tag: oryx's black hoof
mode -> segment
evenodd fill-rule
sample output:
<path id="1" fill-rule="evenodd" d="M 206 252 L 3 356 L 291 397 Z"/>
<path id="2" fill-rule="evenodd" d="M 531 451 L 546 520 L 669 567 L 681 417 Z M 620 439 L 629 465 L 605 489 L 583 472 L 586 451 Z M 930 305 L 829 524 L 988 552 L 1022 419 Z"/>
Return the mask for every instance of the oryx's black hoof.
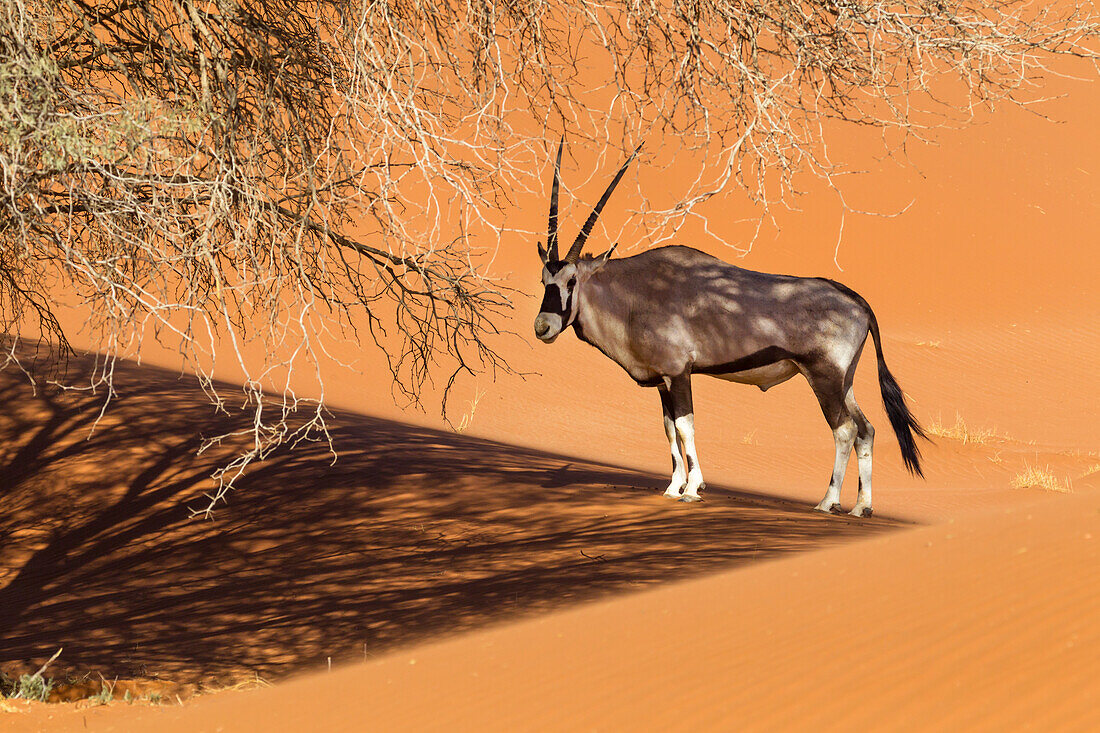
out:
<path id="1" fill-rule="evenodd" d="M 678 501 L 684 503 L 696 503 L 704 501 L 700 496 L 684 495 L 680 497 Z"/>

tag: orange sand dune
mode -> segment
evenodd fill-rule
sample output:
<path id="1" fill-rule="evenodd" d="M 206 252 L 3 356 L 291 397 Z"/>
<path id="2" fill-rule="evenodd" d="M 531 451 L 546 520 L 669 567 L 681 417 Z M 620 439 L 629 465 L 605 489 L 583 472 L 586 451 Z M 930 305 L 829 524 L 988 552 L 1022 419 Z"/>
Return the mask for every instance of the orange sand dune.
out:
<path id="1" fill-rule="evenodd" d="M 96 731 L 441 730 L 998 730 L 1094 730 L 1100 725 L 1097 590 L 1100 585 L 1100 492 L 1051 498 L 953 523 L 885 535 L 866 541 L 801 555 L 428 646 L 404 650 L 379 661 L 309 676 L 268 689 L 209 697 L 182 708 L 112 707 L 64 713 L 23 726 L 15 715 L 16 731 L 57 723 Z"/>
<path id="2" fill-rule="evenodd" d="M 827 192 L 815 192 L 738 262 L 755 269 L 837 277 L 867 297 L 882 323 L 887 360 L 937 442 L 925 448 L 926 482 L 905 475 L 880 405 L 870 359 L 859 370 L 856 393 L 877 427 L 875 519 L 863 522 L 806 511 L 824 492 L 833 443 L 807 386 L 798 379 L 765 393 L 706 379 L 695 387 L 699 450 L 710 490 L 699 507 L 672 506 L 655 496 L 668 466 L 656 395 L 636 387 L 601 355 L 567 335 L 551 347 L 529 343 L 537 299 L 521 300 L 513 324 L 520 337 L 501 343 L 512 365 L 533 376 L 464 382 L 459 402 L 484 392 L 463 436 L 436 430 L 438 419 L 393 408 L 375 356 L 362 354 L 365 376 L 333 376 L 327 394 L 339 408 L 336 465 L 315 445 L 258 469 L 209 524 L 186 519 L 214 456 L 194 459 L 195 433 L 209 417 L 189 386 L 159 372 L 125 369 L 136 385 L 93 439 L 82 440 L 94 407 L 6 386 L 0 595 L 1 662 L 39 663 L 62 644 L 73 668 L 169 679 L 304 674 L 271 689 L 213 695 L 179 707 L 15 705 L 0 720 L 10 730 L 719 729 L 1091 730 L 1100 727 L 1100 419 L 1097 232 L 1100 228 L 1100 153 L 1094 128 L 1100 94 L 1094 85 L 1058 81 L 1049 92 L 1071 92 L 1048 109 L 1061 125 L 1008 109 L 913 153 L 919 172 L 883 168 L 849 190 L 853 205 L 885 211 L 915 203 L 898 218 L 847 216 L 838 251 L 839 207 Z M 534 242 L 509 241 L 493 267 L 532 295 L 537 275 Z M 541 231 L 545 202 L 530 198 L 514 214 L 523 227 Z M 1037 471 L 1073 493 L 1046 493 L 1012 485 Z M 710 575 L 633 595 L 624 591 L 705 572 Z M 639 173 L 652 186 L 692 172 Z M 854 475 L 842 498 L 852 503 Z"/>

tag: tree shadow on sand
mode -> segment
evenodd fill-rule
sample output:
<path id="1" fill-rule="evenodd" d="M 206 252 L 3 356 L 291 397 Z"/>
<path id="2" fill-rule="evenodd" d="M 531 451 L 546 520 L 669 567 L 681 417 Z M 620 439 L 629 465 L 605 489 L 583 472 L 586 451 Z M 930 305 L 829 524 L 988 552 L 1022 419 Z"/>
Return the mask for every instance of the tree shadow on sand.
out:
<path id="1" fill-rule="evenodd" d="M 169 371 L 120 364 L 117 382 L 122 391 L 93 434 L 88 432 L 102 405 L 99 396 L 41 390 L 35 395 L 20 374 L 0 374 L 0 667 L 43 659 L 62 645 L 67 668 L 123 677 L 155 676 L 192 681 L 239 678 L 254 673 L 273 678 L 334 661 L 374 656 L 388 649 L 635 588 L 887 530 L 898 522 L 820 516 L 800 504 L 712 486 L 703 505 L 678 505 L 658 496 L 667 478 L 341 411 L 332 417 L 337 463 L 322 444 L 309 444 L 276 455 L 249 472 L 211 520 L 191 518 L 191 508 L 204 507 L 209 473 L 227 453 L 194 455 L 202 437 L 232 426 L 232 419 L 216 415 L 200 389 Z M 88 369 L 89 361 L 74 360 L 69 369 Z"/>

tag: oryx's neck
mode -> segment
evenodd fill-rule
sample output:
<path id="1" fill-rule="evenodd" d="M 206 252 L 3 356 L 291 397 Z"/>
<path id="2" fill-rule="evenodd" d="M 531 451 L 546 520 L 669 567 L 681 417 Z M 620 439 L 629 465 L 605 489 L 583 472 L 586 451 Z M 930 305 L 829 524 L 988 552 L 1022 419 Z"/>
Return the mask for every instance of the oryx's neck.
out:
<path id="1" fill-rule="evenodd" d="M 629 303 L 624 301 L 614 271 L 613 261 L 604 264 L 583 260 L 578 263 L 578 279 L 576 301 L 577 310 L 573 325 L 578 337 L 596 347 L 608 356 L 621 364 L 620 353 L 624 346 L 624 331 Z"/>

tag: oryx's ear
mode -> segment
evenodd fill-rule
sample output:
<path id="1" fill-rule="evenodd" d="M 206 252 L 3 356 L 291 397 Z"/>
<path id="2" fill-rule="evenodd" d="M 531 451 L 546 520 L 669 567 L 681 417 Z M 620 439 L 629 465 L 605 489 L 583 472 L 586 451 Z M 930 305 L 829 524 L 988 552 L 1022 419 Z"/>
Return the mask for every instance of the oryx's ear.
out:
<path id="1" fill-rule="evenodd" d="M 544 265 L 549 262 L 549 258 L 547 250 L 543 246 L 541 242 L 538 242 L 537 245 L 540 258 Z"/>
<path id="2" fill-rule="evenodd" d="M 611 256 L 617 247 L 619 243 L 615 243 L 610 249 L 594 258 L 595 262 L 601 265 L 611 258 Z"/>

